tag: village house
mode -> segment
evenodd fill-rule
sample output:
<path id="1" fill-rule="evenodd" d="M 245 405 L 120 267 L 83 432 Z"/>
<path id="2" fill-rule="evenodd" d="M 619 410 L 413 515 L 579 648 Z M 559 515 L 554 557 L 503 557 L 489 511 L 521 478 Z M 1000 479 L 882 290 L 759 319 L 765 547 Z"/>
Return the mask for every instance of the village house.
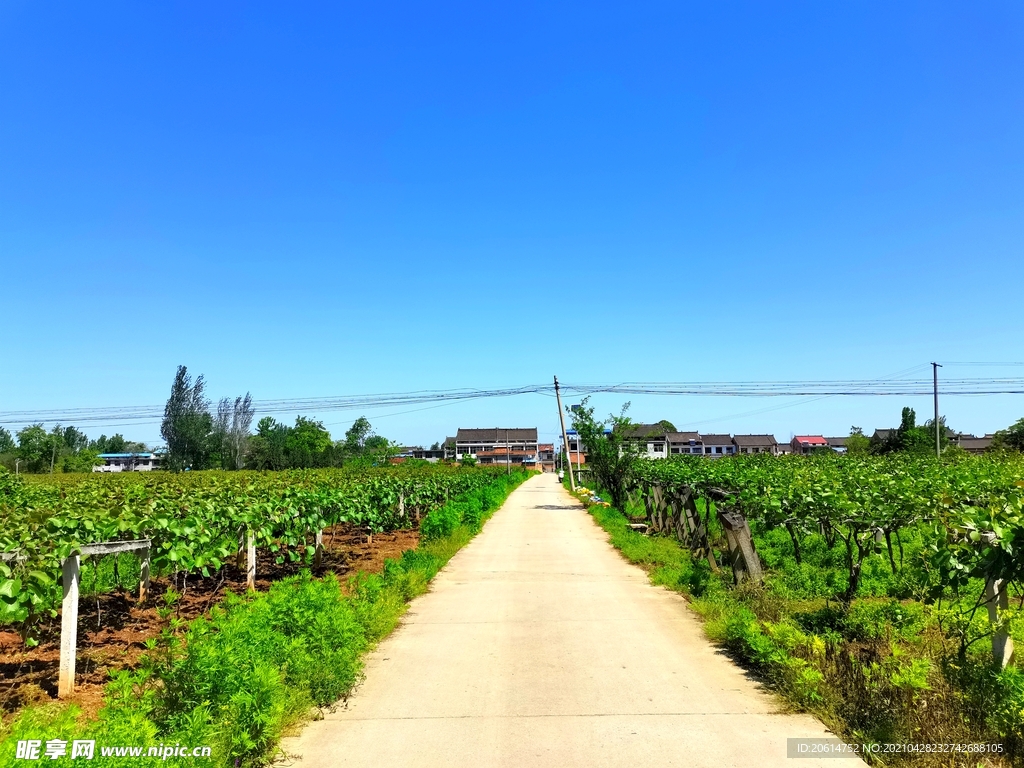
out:
<path id="1" fill-rule="evenodd" d="M 522 464 L 526 457 L 536 457 L 538 453 L 538 428 L 503 428 L 469 429 L 459 428 L 454 439 L 454 459 L 459 460 L 465 457 L 474 457 L 479 464 Z"/>
<path id="2" fill-rule="evenodd" d="M 654 424 L 641 424 L 631 425 L 623 434 L 624 439 L 639 443 L 641 456 L 654 459 L 664 458 L 667 456 L 668 430 L 664 422 Z"/>
<path id="3" fill-rule="evenodd" d="M 727 434 L 723 435 L 713 435 L 701 435 L 701 439 L 704 449 L 704 455 L 713 458 L 720 458 L 727 455 L 733 455 L 736 451 L 736 447 L 731 436 Z"/>
<path id="4" fill-rule="evenodd" d="M 791 442 L 792 451 L 794 454 L 807 455 L 817 450 L 830 447 L 824 436 L 795 436 Z"/>
<path id="5" fill-rule="evenodd" d="M 733 442 L 736 447 L 736 453 L 741 454 L 754 454 L 767 453 L 773 455 L 777 455 L 778 451 L 778 443 L 773 435 L 734 435 Z"/>
<path id="6" fill-rule="evenodd" d="M 670 432 L 665 435 L 670 454 L 703 454 L 703 444 L 700 436 L 698 432 Z"/>
<path id="7" fill-rule="evenodd" d="M 967 452 L 974 454 L 980 454 L 984 453 L 992 448 L 995 434 L 987 434 L 981 437 L 968 434 L 957 434 L 950 440 L 955 444 Z"/>
<path id="8" fill-rule="evenodd" d="M 825 439 L 829 447 L 835 452 L 841 454 L 845 454 L 847 451 L 847 437 L 827 437 Z"/>
<path id="9" fill-rule="evenodd" d="M 136 471 L 140 472 L 149 471 L 161 468 L 161 456 L 155 453 L 146 452 L 138 453 L 109 453 L 99 454 L 98 458 L 104 461 L 104 465 L 92 467 L 92 472 L 121 472 Z"/>

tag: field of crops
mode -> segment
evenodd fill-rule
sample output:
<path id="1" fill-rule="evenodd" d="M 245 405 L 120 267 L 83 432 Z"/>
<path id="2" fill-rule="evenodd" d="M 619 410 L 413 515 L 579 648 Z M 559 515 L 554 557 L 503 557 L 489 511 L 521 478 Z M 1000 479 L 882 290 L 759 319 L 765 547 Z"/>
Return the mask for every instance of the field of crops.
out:
<path id="1" fill-rule="evenodd" d="M 648 567 L 654 581 L 689 594 L 710 635 L 770 679 L 795 702 L 810 709 L 849 737 L 880 741 L 999 741 L 1005 753 L 980 762 L 965 754 L 945 762 L 914 758 L 926 765 L 1007 765 L 1024 756 L 1024 677 L 1016 666 L 1012 648 L 1024 641 L 1021 605 L 1024 601 L 1024 460 L 1020 455 L 960 456 L 943 460 L 905 455 L 846 457 L 830 454 L 807 457 L 746 456 L 716 460 L 699 457 L 642 462 L 624 516 L 596 505 L 591 509 L 630 559 Z M 754 549 L 751 569 L 736 543 L 746 532 Z M 641 519 L 650 529 L 645 537 L 636 532 Z"/>
<path id="2" fill-rule="evenodd" d="M 316 533 L 343 522 L 370 535 L 409 526 L 451 498 L 489 483 L 492 471 L 454 467 L 421 466 L 352 470 L 312 470 L 274 473 L 210 472 L 188 474 L 142 473 L 55 476 L 25 480 L 0 471 L 0 554 L 0 625 L 16 626 L 30 642 L 33 626 L 44 616 L 54 614 L 61 595 L 60 577 L 62 561 L 81 546 L 91 543 L 151 539 L 151 567 L 154 574 L 174 574 L 186 586 L 190 574 L 210 578 L 249 543 L 273 556 L 275 562 L 314 560 Z"/>
<path id="3" fill-rule="evenodd" d="M 284 732 L 348 695 L 360 678 L 363 655 L 394 628 L 408 605 L 529 474 L 516 470 L 404 464 L 398 467 L 270 473 L 216 472 L 24 479 L 0 475 L 0 534 L 7 557 L 0 589 L 7 623 L 0 626 L 0 765 L 16 760 L 16 746 L 34 740 L 70 745 L 74 739 L 160 750 L 164 744 L 192 743 L 209 747 L 209 757 L 175 759 L 178 765 L 258 766 L 267 764 Z M 90 554 L 82 563 L 82 598 L 71 603 L 61 595 L 60 571 L 99 542 L 148 540 L 154 582 L 144 601 L 137 594 L 139 559 L 133 554 Z M 64 684 L 68 607 L 77 611 L 77 664 L 70 694 L 57 684 L 58 670 Z M 104 756 L 97 745 L 95 765 L 124 765 L 124 758 Z M 252 589 L 246 577 L 254 555 L 261 575 Z M 132 764 L 162 765 L 162 757 L 139 757 Z M 79 764 L 66 751 L 52 765 Z"/>
<path id="4" fill-rule="evenodd" d="M 1018 584 L 1024 572 L 1024 462 L 1018 457 L 989 458 L 968 456 L 946 463 L 915 457 L 825 457 L 781 459 L 761 455 L 725 461 L 682 460 L 646 463 L 642 475 L 644 489 L 659 487 L 670 493 L 684 488 L 696 499 L 717 500 L 720 505 L 741 511 L 749 522 L 763 531 L 783 530 L 790 540 L 795 564 L 802 565 L 802 542 L 809 536 L 820 536 L 830 550 L 840 544 L 845 568 L 845 585 L 837 595 L 847 602 L 858 595 L 865 559 L 883 553 L 893 575 L 905 574 L 908 589 L 917 585 L 921 597 L 960 593 L 972 577 L 1008 585 Z M 908 536 L 928 542 L 926 551 L 915 550 L 915 558 L 907 559 L 904 539 Z M 699 547 L 705 545 L 680 528 L 680 538 Z"/>

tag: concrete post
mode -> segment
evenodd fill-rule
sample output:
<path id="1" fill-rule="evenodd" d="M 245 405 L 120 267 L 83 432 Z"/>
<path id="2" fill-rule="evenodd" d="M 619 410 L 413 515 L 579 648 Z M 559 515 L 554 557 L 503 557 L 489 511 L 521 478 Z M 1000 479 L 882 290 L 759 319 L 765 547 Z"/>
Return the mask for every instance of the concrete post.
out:
<path id="1" fill-rule="evenodd" d="M 73 554 L 64 561 L 62 568 L 63 595 L 62 610 L 58 692 L 59 697 L 64 698 L 70 696 L 74 690 L 75 667 L 76 663 L 78 610 L 80 578 L 80 558 L 78 554 Z"/>

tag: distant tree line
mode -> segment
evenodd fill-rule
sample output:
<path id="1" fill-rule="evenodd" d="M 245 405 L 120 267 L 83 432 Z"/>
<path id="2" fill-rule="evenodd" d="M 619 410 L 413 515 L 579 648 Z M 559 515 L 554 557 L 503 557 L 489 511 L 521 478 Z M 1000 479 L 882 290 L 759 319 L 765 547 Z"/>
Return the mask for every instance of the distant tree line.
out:
<path id="1" fill-rule="evenodd" d="M 130 453 L 148 450 L 144 444 L 129 441 L 119 434 L 108 437 L 102 434 L 97 440 L 90 440 L 86 434 L 73 426 L 65 427 L 57 425 L 48 431 L 39 423 L 24 427 L 13 435 L 6 428 L 0 427 L 0 465 L 12 471 L 35 473 L 76 472 L 88 472 L 104 462 L 98 458 L 101 453 Z"/>
<path id="2" fill-rule="evenodd" d="M 251 433 L 255 412 L 251 395 L 220 399 L 215 409 L 206 394 L 206 382 L 202 375 L 192 377 L 185 366 L 178 366 L 161 423 L 161 435 L 167 446 L 161 452 L 164 468 L 174 471 L 209 469 L 245 469 L 277 470 L 295 468 L 336 467 L 355 463 L 369 465 L 385 463 L 399 452 L 398 446 L 382 436 L 376 435 L 366 417 L 359 417 L 345 433 L 344 439 L 335 441 L 322 422 L 302 416 L 296 418 L 294 425 L 280 423 L 270 416 L 262 418 Z M 32 424 L 13 434 L 0 426 L 0 465 L 14 471 L 33 473 L 87 472 L 104 463 L 99 454 L 147 452 L 146 444 L 127 440 L 121 434 L 91 440 L 77 428 L 57 425 L 48 432 L 42 424 Z"/>
<path id="3" fill-rule="evenodd" d="M 902 409 L 900 427 L 888 430 L 880 430 L 876 435 L 869 437 L 858 427 L 852 427 L 846 445 L 848 454 L 870 454 L 881 455 L 898 452 L 915 453 L 934 453 L 936 440 L 934 419 L 930 419 L 919 426 L 916 422 L 916 414 L 913 408 L 906 407 Z M 1008 428 L 994 432 L 992 450 L 1010 450 L 1024 452 L 1024 419 L 1020 419 Z M 955 434 L 947 425 L 945 417 L 939 416 L 939 444 L 942 451 L 956 447 L 951 440 L 951 434 Z"/>
<path id="4" fill-rule="evenodd" d="M 386 438 L 373 433 L 370 423 L 364 416 L 357 419 L 347 431 L 343 440 L 335 441 L 322 422 L 301 416 L 290 426 L 268 416 L 257 422 L 255 434 L 250 432 L 255 413 L 250 394 L 219 400 L 215 414 L 211 410 L 211 403 L 205 394 L 205 381 L 202 375 L 192 378 L 184 365 L 178 367 L 166 407 L 160 433 L 166 442 L 165 466 L 173 471 L 215 468 L 276 470 L 296 468 L 336 467 L 355 462 L 369 464 L 383 463 L 398 453 L 398 447 Z"/>

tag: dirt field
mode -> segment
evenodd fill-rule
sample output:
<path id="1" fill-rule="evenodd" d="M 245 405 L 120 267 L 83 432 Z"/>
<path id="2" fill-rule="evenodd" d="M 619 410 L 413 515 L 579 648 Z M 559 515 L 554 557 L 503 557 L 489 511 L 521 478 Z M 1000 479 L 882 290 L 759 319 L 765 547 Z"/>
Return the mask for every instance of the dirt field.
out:
<path id="1" fill-rule="evenodd" d="M 161 618 L 157 609 L 164 606 L 163 595 L 172 587 L 179 593 L 183 591 L 181 577 L 176 585 L 170 577 L 153 578 L 150 599 L 140 607 L 136 594 L 122 591 L 82 598 L 80 603 L 75 700 L 87 714 L 97 711 L 102 703 L 103 688 L 112 671 L 135 668 L 145 650 L 145 640 L 159 635 L 172 617 Z M 0 631 L 0 717 L 28 704 L 56 699 L 60 643 L 60 617 L 42 624 L 38 646 L 27 649 L 17 633 Z M 324 531 L 325 556 L 318 574 L 333 572 L 345 577 L 360 571 L 379 572 L 387 558 L 396 558 L 419 543 L 418 531 L 406 530 L 374 535 L 370 544 L 365 534 L 343 524 Z M 190 576 L 172 615 L 187 621 L 205 613 L 222 599 L 225 591 L 245 592 L 245 573 L 231 564 L 209 579 Z M 303 566 L 299 564 L 274 564 L 271 554 L 260 550 L 257 555 L 257 589 L 264 592 L 274 581 L 298 572 Z"/>

